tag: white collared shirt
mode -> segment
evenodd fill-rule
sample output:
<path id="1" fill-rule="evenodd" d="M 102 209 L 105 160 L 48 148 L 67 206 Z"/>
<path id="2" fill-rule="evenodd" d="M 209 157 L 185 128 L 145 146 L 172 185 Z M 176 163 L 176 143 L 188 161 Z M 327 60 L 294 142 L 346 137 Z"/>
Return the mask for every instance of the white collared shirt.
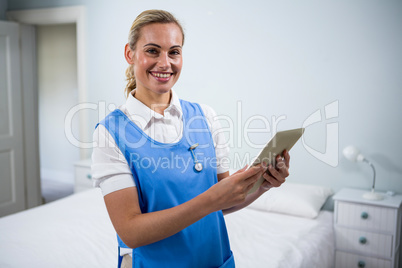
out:
<path id="1" fill-rule="evenodd" d="M 95 143 L 92 154 L 92 176 L 95 187 L 100 187 L 104 196 L 118 190 L 130 187 L 135 187 L 135 183 L 131 171 L 125 158 L 112 137 L 103 125 L 99 124 L 93 135 L 93 140 Z M 117 107 L 146 134 L 153 139 L 162 143 L 176 143 L 182 138 L 183 132 L 182 110 L 178 96 L 172 89 L 172 95 L 170 104 L 164 111 L 164 115 L 155 112 L 130 94 L 125 104 Z M 206 105 L 200 104 L 206 118 L 211 131 L 215 148 L 217 161 L 217 174 L 223 173 L 229 170 L 228 166 L 223 163 L 228 163 L 229 148 L 219 122 L 213 109 Z"/>

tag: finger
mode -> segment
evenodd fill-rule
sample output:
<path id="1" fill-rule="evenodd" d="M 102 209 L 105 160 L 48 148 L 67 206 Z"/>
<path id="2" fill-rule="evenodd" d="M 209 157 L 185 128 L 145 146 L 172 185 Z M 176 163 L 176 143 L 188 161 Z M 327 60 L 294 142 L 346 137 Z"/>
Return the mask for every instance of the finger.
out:
<path id="1" fill-rule="evenodd" d="M 262 171 L 260 172 L 255 175 L 251 177 L 246 180 L 246 190 L 244 191 L 248 192 L 251 189 L 261 176 L 263 176 L 264 172 Z"/>
<path id="2" fill-rule="evenodd" d="M 263 180 L 265 181 L 261 184 L 260 188 L 263 188 L 264 190 L 268 190 L 273 187 L 267 180 Z"/>
<path id="3" fill-rule="evenodd" d="M 279 175 L 279 171 L 271 165 L 269 165 L 268 168 L 268 170 L 271 176 L 275 177 Z M 278 164 L 275 165 L 278 166 Z"/>
<path id="4" fill-rule="evenodd" d="M 245 180 L 245 185 L 246 185 L 250 186 L 251 184 L 251 187 L 261 178 L 266 171 L 266 169 L 265 169 L 263 170 L 262 170 L 254 175 L 250 177 Z"/>
<path id="5" fill-rule="evenodd" d="M 247 185 L 244 191 L 246 194 L 253 188 L 256 182 L 255 180 L 255 182 Z"/>
<path id="6" fill-rule="evenodd" d="M 257 177 L 257 181 L 263 174 L 264 173 L 268 171 L 268 166 L 266 162 L 264 160 L 260 165 L 259 163 L 261 174 L 256 174 L 251 177 Z"/>
<path id="7" fill-rule="evenodd" d="M 265 167 L 263 170 L 262 168 L 259 172 L 248 178 L 245 180 L 253 180 L 257 181 L 266 171 L 267 170 Z"/>
<path id="8" fill-rule="evenodd" d="M 261 173 L 258 177 L 258 173 L 264 170 L 261 165 L 255 165 L 257 166 L 253 166 L 246 170 L 242 172 L 239 172 L 239 171 L 232 175 L 230 177 L 238 183 L 243 183 L 243 185 L 246 185 L 248 180 L 251 179 L 251 182 L 248 183 L 253 183 L 252 180 L 257 180 L 260 176 L 261 178 Z M 254 178 L 254 176 L 257 176 L 257 178 Z"/>
<path id="9" fill-rule="evenodd" d="M 264 174 L 263 176 L 266 181 L 271 187 L 278 187 L 285 181 L 281 181 L 274 177 L 267 174 Z"/>
<path id="10" fill-rule="evenodd" d="M 286 161 L 283 159 L 281 157 L 279 161 L 278 159 L 276 166 L 276 170 L 279 171 L 280 174 L 284 177 L 290 176 L 289 175 L 288 166 L 286 165 Z"/>
<path id="11" fill-rule="evenodd" d="M 266 174 L 271 177 L 272 177 L 278 181 L 282 183 L 285 181 L 285 177 L 287 176 L 282 175 L 279 171 L 272 167 L 272 166 L 271 164 L 268 168 L 268 169 L 271 174 Z M 266 178 L 265 176 L 264 178 Z"/>
<path id="12" fill-rule="evenodd" d="M 289 169 L 290 157 L 290 156 L 287 150 L 284 150 L 283 155 L 283 156 L 285 160 L 286 165 Z"/>
<path id="13" fill-rule="evenodd" d="M 248 165 L 245 166 L 241 169 L 235 172 L 233 175 L 236 174 L 243 172 L 247 169 Z"/>
<path id="14" fill-rule="evenodd" d="M 266 169 L 267 168 L 263 166 L 265 165 L 259 164 L 258 165 L 251 167 L 247 170 L 239 174 L 244 175 L 244 177 L 242 178 L 246 179 L 257 174 L 257 173 L 261 171 L 265 171 Z"/>
<path id="15" fill-rule="evenodd" d="M 287 168 L 286 165 L 284 158 L 282 156 L 278 155 L 277 157 L 276 155 L 276 165 L 275 165 L 277 170 L 279 170 L 285 167 Z"/>

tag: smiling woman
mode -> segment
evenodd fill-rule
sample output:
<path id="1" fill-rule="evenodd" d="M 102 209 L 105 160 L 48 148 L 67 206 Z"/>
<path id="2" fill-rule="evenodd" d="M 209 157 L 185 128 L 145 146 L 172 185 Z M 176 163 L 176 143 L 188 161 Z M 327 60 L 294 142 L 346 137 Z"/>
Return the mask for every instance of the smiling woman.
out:
<path id="1" fill-rule="evenodd" d="M 180 75 L 182 66 L 182 54 L 183 36 L 181 28 L 174 23 L 168 23 L 164 24 L 158 23 L 153 23 L 142 27 L 139 33 L 141 37 L 134 46 L 127 44 L 125 47 L 125 57 L 130 66 L 127 68 L 132 69 L 133 76 L 136 82 L 136 98 L 140 100 L 147 105 L 153 101 L 146 98 L 158 99 L 161 94 L 168 93 L 173 86 L 177 81 Z M 164 101 L 168 103 L 169 99 Z M 164 108 L 161 111 L 163 113 Z"/>
<path id="2" fill-rule="evenodd" d="M 140 14 L 133 23 L 124 52 L 125 58 L 129 66 L 126 72 L 128 83 L 126 89 L 127 101 L 98 124 L 94 134 L 95 147 L 92 156 L 92 172 L 95 185 L 101 188 L 110 218 L 118 235 L 120 267 L 234 267 L 234 259 L 231 251 L 223 214 L 236 211 L 248 205 L 272 187 L 280 186 L 288 175 L 290 154 L 284 153 L 284 159 L 278 155 L 276 167 L 268 166 L 264 163 L 246 170 L 246 166 L 229 177 L 228 167 L 224 165 L 222 159 L 228 158 L 228 147 L 219 122 L 214 120 L 215 112 L 208 106 L 180 100 L 172 88 L 180 77 L 182 66 L 182 48 L 184 41 L 183 29 L 175 18 L 170 13 L 160 10 L 148 10 Z M 247 195 L 248 191 L 263 174 L 266 180 L 255 193 Z M 272 175 L 265 173 L 268 169 Z"/>
<path id="3" fill-rule="evenodd" d="M 129 33 L 129 41 L 125 48 L 125 55 L 126 59 L 130 65 L 126 71 L 126 75 L 128 82 L 126 89 L 126 93 L 127 95 L 136 88 L 136 77 L 134 72 L 133 63 L 134 63 L 129 56 L 133 53 L 137 46 L 138 41 L 140 36 L 148 35 L 148 38 L 152 38 L 149 34 L 147 30 L 142 28 L 151 27 L 156 28 L 156 30 L 162 30 L 162 27 L 155 27 L 155 23 L 158 23 L 159 26 L 165 26 L 164 29 L 173 29 L 174 34 L 176 34 L 173 38 L 181 40 L 171 40 L 169 41 L 179 42 L 172 48 L 179 48 L 179 50 L 171 53 L 176 53 L 181 56 L 181 49 L 184 43 L 185 35 L 182 27 L 176 18 L 171 14 L 167 12 L 160 10 L 153 10 L 151 15 L 149 11 L 145 11 L 141 13 L 133 23 Z M 148 52 L 150 55 L 155 54 L 161 49 L 160 45 L 152 43 L 145 43 L 144 45 L 149 45 Z M 164 36 L 170 39 L 170 36 L 166 35 Z M 180 69 L 181 71 L 181 67 L 182 61 L 180 61 Z M 168 27 L 173 25 L 177 27 Z M 180 72 L 179 73 L 176 80 L 177 81 Z M 176 28 L 178 28 L 179 32 L 178 33 Z M 144 46 L 142 49 L 146 50 Z M 180 38 L 177 34 L 181 36 Z"/>

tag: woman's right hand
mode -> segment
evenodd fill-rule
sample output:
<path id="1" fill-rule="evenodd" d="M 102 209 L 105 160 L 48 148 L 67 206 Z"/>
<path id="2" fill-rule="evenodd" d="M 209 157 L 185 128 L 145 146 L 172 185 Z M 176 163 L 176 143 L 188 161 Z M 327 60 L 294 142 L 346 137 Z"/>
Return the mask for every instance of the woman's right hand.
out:
<path id="1" fill-rule="evenodd" d="M 205 194 L 208 194 L 213 201 L 214 211 L 227 209 L 235 206 L 244 202 L 246 198 L 248 192 L 267 169 L 267 167 L 264 163 L 260 165 L 254 166 L 246 170 L 247 166 L 233 174 L 221 180 L 205 192 Z"/>
<path id="2" fill-rule="evenodd" d="M 249 169 L 244 168 L 236 173 L 221 180 L 203 193 L 184 203 L 168 209 L 146 213 L 142 213 L 139 204 L 137 189 L 134 187 L 127 188 L 105 195 L 105 202 L 109 215 L 117 233 L 126 245 L 133 248 L 150 244 L 175 234 L 214 211 L 217 211 L 232 207 L 240 203 L 244 202 L 247 193 L 266 169 L 262 166 L 257 166 Z"/>

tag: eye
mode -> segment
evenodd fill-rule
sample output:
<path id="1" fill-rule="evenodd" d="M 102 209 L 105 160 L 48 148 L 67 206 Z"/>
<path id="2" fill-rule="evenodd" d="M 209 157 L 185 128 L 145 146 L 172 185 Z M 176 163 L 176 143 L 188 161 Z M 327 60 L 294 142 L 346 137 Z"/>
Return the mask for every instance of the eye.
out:
<path id="1" fill-rule="evenodd" d="M 152 54 L 156 54 L 158 51 L 154 48 L 149 48 L 145 51 L 148 53 Z"/>
<path id="2" fill-rule="evenodd" d="M 180 55 L 181 54 L 179 50 L 173 50 L 169 52 L 171 53 L 169 54 L 174 55 Z"/>

